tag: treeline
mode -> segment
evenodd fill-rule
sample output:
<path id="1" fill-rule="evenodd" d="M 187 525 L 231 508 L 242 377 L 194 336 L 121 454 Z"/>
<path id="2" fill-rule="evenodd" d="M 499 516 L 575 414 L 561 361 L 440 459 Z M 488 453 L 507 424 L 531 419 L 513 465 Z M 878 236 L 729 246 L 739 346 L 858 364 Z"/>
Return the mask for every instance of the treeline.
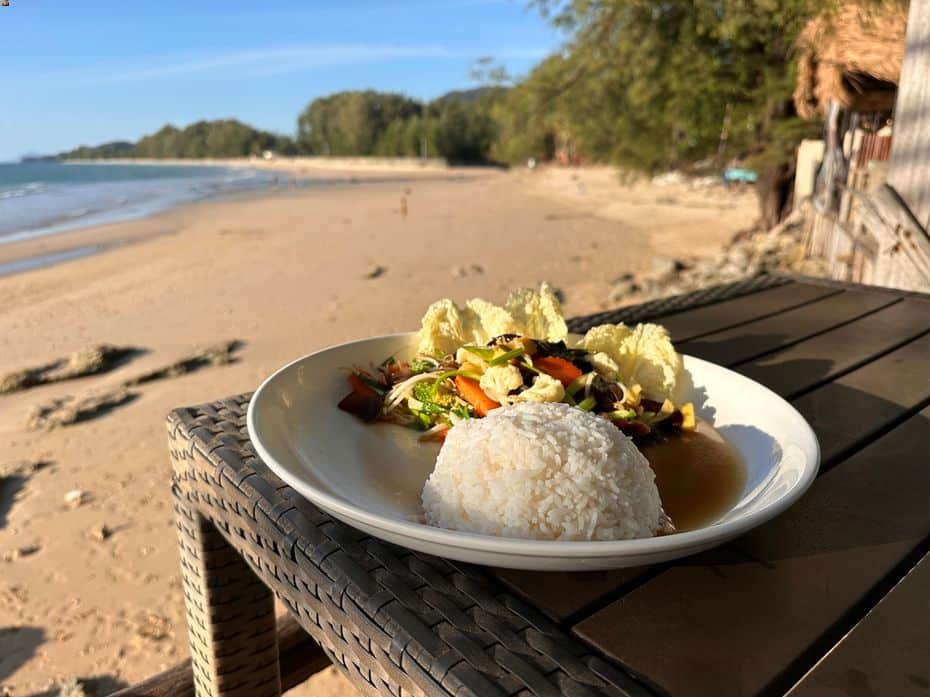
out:
<path id="1" fill-rule="evenodd" d="M 449 161 L 470 163 L 486 161 L 498 132 L 493 110 L 507 92 L 504 88 L 489 87 L 463 92 L 452 92 L 429 103 L 423 103 L 398 94 L 369 91 L 340 92 L 311 102 L 298 117 L 297 148 L 300 153 L 325 156 L 442 157 Z"/>
<path id="2" fill-rule="evenodd" d="M 60 159 L 89 159 L 130 157 L 134 147 L 133 143 L 126 141 L 112 141 L 96 146 L 81 146 L 70 151 L 59 155 Z"/>
<path id="3" fill-rule="evenodd" d="M 180 129 L 168 124 L 155 133 L 144 137 L 135 143 L 120 141 L 112 142 L 93 147 L 83 146 L 59 155 L 59 159 L 90 159 L 135 157 L 140 158 L 205 158 L 209 157 L 226 158 L 261 155 L 267 149 L 283 154 L 292 154 L 296 152 L 293 140 L 285 136 L 259 130 L 235 120 L 199 121 Z"/>
<path id="4" fill-rule="evenodd" d="M 370 91 L 346 91 L 313 100 L 298 117 L 296 139 L 259 130 L 234 120 L 200 121 L 181 129 L 168 125 L 134 143 L 116 142 L 93 147 L 84 146 L 59 155 L 60 159 L 129 157 L 148 158 L 189 158 L 257 156 L 268 150 L 280 155 L 419 157 L 437 157 L 460 163 L 486 162 L 498 132 L 492 111 L 507 91 L 502 87 L 487 87 L 474 90 L 453 92 L 426 103 L 397 94 Z"/>
<path id="5" fill-rule="evenodd" d="M 257 156 L 268 150 L 287 152 L 293 150 L 293 142 L 289 138 L 265 131 L 258 130 L 238 121 L 231 120 L 198 121 L 182 129 L 167 125 L 152 135 L 144 137 L 136 143 L 133 152 L 134 156 L 148 158 L 192 158 Z"/>

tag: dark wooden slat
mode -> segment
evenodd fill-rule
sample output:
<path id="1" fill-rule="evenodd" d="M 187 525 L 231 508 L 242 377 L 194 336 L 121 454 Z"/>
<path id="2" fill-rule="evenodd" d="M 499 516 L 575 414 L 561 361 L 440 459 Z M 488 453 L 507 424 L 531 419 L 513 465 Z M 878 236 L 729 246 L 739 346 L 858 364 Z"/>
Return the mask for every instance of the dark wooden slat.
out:
<path id="1" fill-rule="evenodd" d="M 800 283 L 791 283 L 711 305 L 669 315 L 656 320 L 667 328 L 675 342 L 681 342 L 699 336 L 757 319 L 763 316 L 783 311 L 842 291 L 836 288 Z"/>
<path id="2" fill-rule="evenodd" d="M 800 675 L 791 675 L 798 658 L 832 626 L 842 623 L 849 610 L 930 535 L 930 469 L 926 457 L 926 443 L 930 441 L 930 410 L 924 410 L 844 463 L 820 477 L 805 497 L 783 515 L 740 539 L 735 544 L 682 561 L 575 627 L 577 634 L 677 695 L 748 695 L 792 685 Z"/>
<path id="3" fill-rule="evenodd" d="M 604 571 L 578 572 L 545 572 L 505 569 L 494 569 L 493 574 L 513 591 L 525 598 L 555 619 L 561 621 L 581 611 L 589 605 L 637 580 L 644 574 L 650 572 L 651 567 L 646 566 Z"/>
<path id="4" fill-rule="evenodd" d="M 291 616 L 287 616 L 278 619 L 278 635 L 279 657 L 282 691 L 286 691 L 300 684 L 314 674 L 331 665 L 329 659 L 319 646 Z M 191 660 L 188 660 L 144 681 L 114 693 L 110 697 L 195 697 Z"/>
<path id="5" fill-rule="evenodd" d="M 789 692 L 790 697 L 841 697 L 849 695 L 884 695 L 924 697 L 930 692 L 930 555 L 924 557 L 887 596 Z"/>
<path id="6" fill-rule="evenodd" d="M 795 405 L 811 423 L 821 443 L 824 462 L 829 465 L 836 456 L 879 431 L 930 396 L 930 336 L 907 345 L 801 398 Z M 576 574 L 502 570 L 494 572 L 505 584 L 558 620 L 565 620 L 619 594 L 627 586 L 635 584 L 642 575 L 656 573 L 650 566 L 611 571 Z M 930 303 L 902 301 L 877 312 L 857 323 L 853 335 L 862 336 L 861 342 L 846 336 L 846 326 L 828 333 L 842 332 L 845 338 L 828 342 L 834 354 L 848 352 L 839 362 L 840 366 L 847 364 L 852 356 L 861 356 L 863 344 L 866 350 L 874 350 L 876 343 L 873 339 L 877 331 L 885 342 L 898 342 L 930 326 Z M 853 293 L 842 293 L 778 315 L 779 318 L 831 303 L 845 296 L 866 300 Z M 821 371 L 810 371 L 806 363 L 800 364 L 809 380 L 818 382 L 831 372 L 823 360 Z M 789 376 L 796 365 L 790 358 L 784 365 L 772 364 L 772 375 Z M 793 356 L 793 351 L 827 336 L 823 335 L 785 350 Z M 758 322 L 740 328 L 750 332 Z M 875 297 L 888 298 L 886 294 L 875 293 Z M 899 309 L 903 302 L 910 303 Z"/>
<path id="7" fill-rule="evenodd" d="M 930 396 L 926 375 L 930 345 L 923 341 L 892 353 L 802 398 L 796 406 L 812 424 L 820 439 L 826 461 L 882 428 Z M 870 315 L 862 320 L 794 346 L 772 356 L 793 356 L 806 351 L 805 345 L 816 342 L 820 347 L 815 355 L 840 355 L 835 367 L 827 365 L 830 361 L 820 361 L 821 370 L 811 370 L 808 363 L 790 357 L 782 363 L 770 363 L 771 376 L 790 382 L 794 370 L 799 366 L 805 379 L 815 382 L 877 348 L 902 341 L 930 327 L 930 303 L 905 300 Z M 655 572 L 649 566 L 612 571 L 577 574 L 500 570 L 495 573 L 506 585 L 557 619 L 564 620 L 593 605 L 606 596 L 616 596 L 618 590 L 635 583 L 642 574 Z M 846 292 L 779 314 L 778 318 L 810 312 L 819 306 L 829 306 L 844 297 L 862 300 L 865 307 L 869 297 L 890 298 L 886 293 L 866 293 L 863 299 L 858 293 Z M 740 327 L 748 332 L 768 319 Z M 867 390 L 876 390 L 877 397 L 869 398 Z M 801 320 L 799 326 L 812 327 Z M 777 334 L 783 337 L 790 328 Z"/>
<path id="8" fill-rule="evenodd" d="M 900 301 L 900 297 L 884 292 L 852 290 L 833 295 L 751 323 L 678 344 L 679 351 L 725 365 L 738 363 L 815 335 Z"/>
<path id="9" fill-rule="evenodd" d="M 830 466 L 838 457 L 851 448 L 868 441 L 904 414 L 930 400 L 930 334 L 927 334 L 795 400 L 793 404 L 812 426 L 820 442 L 822 466 Z"/>
<path id="10" fill-rule="evenodd" d="M 930 301 L 908 298 L 861 319 L 761 358 L 737 366 L 738 371 L 784 396 L 791 396 L 808 389 L 904 342 L 909 341 L 930 329 Z"/>

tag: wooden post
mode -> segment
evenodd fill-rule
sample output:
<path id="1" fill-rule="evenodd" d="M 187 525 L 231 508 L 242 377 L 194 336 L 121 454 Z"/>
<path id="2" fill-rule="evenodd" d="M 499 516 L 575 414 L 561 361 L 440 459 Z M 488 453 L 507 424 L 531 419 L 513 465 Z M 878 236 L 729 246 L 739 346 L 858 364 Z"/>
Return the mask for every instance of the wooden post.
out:
<path id="1" fill-rule="evenodd" d="M 907 205 L 913 215 L 926 232 L 930 227 L 930 0 L 911 0 L 906 35 L 906 45 L 896 103 L 892 154 L 888 182 Z"/>
<path id="2" fill-rule="evenodd" d="M 833 205 L 836 194 L 836 177 L 838 166 L 837 157 L 840 156 L 839 150 L 838 123 L 840 111 L 840 106 L 837 100 L 831 100 L 827 113 L 826 123 L 827 129 L 827 136 L 825 148 L 823 171 L 823 182 L 824 186 L 823 197 L 823 213 L 832 213 Z"/>

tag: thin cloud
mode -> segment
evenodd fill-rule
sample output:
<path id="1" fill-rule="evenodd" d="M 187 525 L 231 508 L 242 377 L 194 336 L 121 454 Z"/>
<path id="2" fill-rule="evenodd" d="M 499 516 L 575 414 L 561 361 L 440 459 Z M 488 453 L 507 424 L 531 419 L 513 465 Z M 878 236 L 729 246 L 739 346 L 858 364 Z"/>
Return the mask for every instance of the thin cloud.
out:
<path id="1" fill-rule="evenodd" d="M 145 66 L 118 64 L 86 66 L 79 71 L 58 71 L 40 76 L 42 80 L 65 80 L 82 84 L 119 84 L 212 73 L 226 73 L 231 77 L 272 75 L 298 71 L 318 66 L 344 64 L 361 64 L 393 59 L 440 58 L 448 56 L 449 52 L 439 45 L 405 46 L 357 44 L 330 44 L 264 48 L 224 53 L 212 56 L 165 56 L 148 58 Z M 227 71 L 240 69 L 233 73 Z"/>
<path id="2" fill-rule="evenodd" d="M 440 45 L 405 46 L 355 43 L 349 44 L 308 45 L 263 48 L 223 53 L 212 56 L 167 56 L 148 58 L 145 66 L 121 64 L 101 64 L 85 67 L 80 70 L 58 71 L 31 78 L 46 81 L 65 81 L 72 85 L 111 85 L 209 74 L 233 78 L 255 78 L 299 72 L 324 66 L 363 64 L 395 60 L 430 59 L 473 59 L 480 55 L 491 55 L 499 59 L 535 59 L 543 57 L 548 51 L 543 48 L 506 48 L 499 51 L 476 52 L 452 51 Z"/>
<path id="3" fill-rule="evenodd" d="M 345 65 L 362 64 L 392 60 L 403 60 L 429 58 L 440 59 L 455 57 L 453 53 L 441 46 L 416 46 L 410 47 L 367 45 L 332 46 L 315 48 L 310 46 L 305 50 L 286 50 L 281 52 L 275 51 L 273 56 L 260 60 L 249 60 L 242 75 L 248 77 L 261 77 L 298 72 L 327 65 Z"/>

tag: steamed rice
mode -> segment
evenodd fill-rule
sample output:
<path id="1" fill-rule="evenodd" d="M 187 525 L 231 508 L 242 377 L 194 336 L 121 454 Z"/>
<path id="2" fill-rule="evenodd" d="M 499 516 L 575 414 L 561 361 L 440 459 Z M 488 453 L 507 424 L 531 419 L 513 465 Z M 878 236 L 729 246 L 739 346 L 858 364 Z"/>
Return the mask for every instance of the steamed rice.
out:
<path id="1" fill-rule="evenodd" d="M 486 418 L 464 421 L 451 429 L 440 452 L 434 470 L 423 488 L 422 499 L 427 522 L 438 527 L 507 537 L 559 540 L 606 540 L 651 537 L 662 528 L 665 517 L 651 467 L 632 441 L 608 421 L 563 403 L 522 403 L 492 410 Z"/>

